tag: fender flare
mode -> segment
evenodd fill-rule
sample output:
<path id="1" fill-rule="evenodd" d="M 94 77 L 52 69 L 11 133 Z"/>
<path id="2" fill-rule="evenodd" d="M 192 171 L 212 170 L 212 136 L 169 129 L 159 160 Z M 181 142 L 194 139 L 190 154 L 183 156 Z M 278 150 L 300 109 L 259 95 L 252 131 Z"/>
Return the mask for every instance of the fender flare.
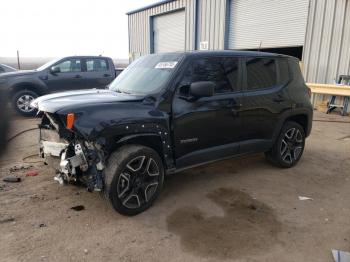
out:
<path id="1" fill-rule="evenodd" d="M 307 136 L 309 135 L 311 131 L 312 121 L 312 112 L 308 111 L 310 110 L 302 109 L 293 109 L 295 110 L 290 110 L 286 111 L 281 115 L 283 115 L 278 122 L 273 134 L 273 142 L 275 142 L 278 137 L 280 133 L 280 131 L 283 125 L 287 120 L 289 118 L 302 115 L 303 117 L 304 115 L 307 119 L 307 124 L 305 132 L 306 137 Z"/>
<path id="2" fill-rule="evenodd" d="M 136 134 L 126 135 L 121 138 L 117 141 L 117 144 L 126 143 L 132 140 L 138 138 L 149 137 L 153 137 L 158 138 L 162 149 L 162 152 L 157 152 L 159 153 L 161 158 L 163 159 L 166 166 L 165 169 L 170 169 L 174 168 L 175 164 L 173 151 L 173 147 L 171 146 L 171 142 L 170 137 L 168 133 L 158 134 L 160 133 L 138 133 Z"/>
<path id="3" fill-rule="evenodd" d="M 24 90 L 26 89 L 22 88 L 27 86 L 29 89 L 35 92 L 39 95 L 46 94 L 46 87 L 41 84 L 36 82 L 36 81 L 16 81 L 10 84 L 12 85 L 9 88 L 9 92 L 10 96 L 12 96 L 17 92 L 17 88 L 19 90 Z"/>

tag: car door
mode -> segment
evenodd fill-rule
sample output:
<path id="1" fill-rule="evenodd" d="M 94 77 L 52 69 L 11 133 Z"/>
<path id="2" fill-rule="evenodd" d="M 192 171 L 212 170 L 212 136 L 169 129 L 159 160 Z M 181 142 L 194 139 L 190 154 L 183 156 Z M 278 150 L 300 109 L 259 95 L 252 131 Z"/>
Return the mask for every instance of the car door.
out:
<path id="1" fill-rule="evenodd" d="M 52 69 L 56 68 L 57 71 L 55 72 L 50 71 L 46 80 L 48 88 L 50 92 L 59 92 L 63 91 L 72 90 L 82 89 L 86 88 L 86 80 L 84 76 L 83 68 L 82 64 L 82 60 L 78 58 L 69 58 L 60 61 L 50 68 Z"/>
<path id="2" fill-rule="evenodd" d="M 93 88 L 104 89 L 109 83 L 113 81 L 114 77 L 114 68 L 109 68 L 109 64 L 106 58 L 88 58 L 86 60 L 85 58 L 86 70 L 86 82 L 87 88 Z"/>
<path id="3" fill-rule="evenodd" d="M 177 168 L 193 165 L 236 154 L 239 148 L 240 122 L 240 110 L 242 94 L 240 91 L 241 68 L 239 59 L 235 57 L 210 57 L 195 59 L 188 64 L 179 83 L 174 97 L 172 109 L 173 111 L 173 125 Z M 190 99 L 189 89 L 191 84 L 200 81 L 212 81 L 215 85 L 215 92 L 213 96 L 196 99 Z"/>
<path id="4" fill-rule="evenodd" d="M 281 58 L 267 57 L 247 57 L 243 63 L 244 87 L 241 112 L 242 130 L 241 140 L 242 140 L 240 149 L 241 153 L 256 151 L 263 151 L 268 149 L 271 145 L 272 141 L 278 122 L 280 114 L 285 110 L 291 106 L 288 94 L 284 87 L 288 84 L 289 78 L 288 65 L 287 61 Z"/>

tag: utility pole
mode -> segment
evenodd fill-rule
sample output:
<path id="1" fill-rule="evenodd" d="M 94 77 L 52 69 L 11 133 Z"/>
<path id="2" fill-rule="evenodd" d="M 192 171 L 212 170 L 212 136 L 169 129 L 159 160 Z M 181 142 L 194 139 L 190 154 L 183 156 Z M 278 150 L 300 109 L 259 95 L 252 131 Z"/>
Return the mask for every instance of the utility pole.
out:
<path id="1" fill-rule="evenodd" d="M 17 49 L 17 59 L 18 69 L 20 70 L 21 69 L 20 66 L 19 51 Z"/>

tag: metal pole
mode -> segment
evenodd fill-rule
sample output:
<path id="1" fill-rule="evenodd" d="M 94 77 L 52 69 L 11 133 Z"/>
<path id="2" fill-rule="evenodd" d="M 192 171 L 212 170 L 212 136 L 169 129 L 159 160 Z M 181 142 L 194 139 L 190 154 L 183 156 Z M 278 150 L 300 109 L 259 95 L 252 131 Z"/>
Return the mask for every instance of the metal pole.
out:
<path id="1" fill-rule="evenodd" d="M 17 49 L 17 59 L 18 69 L 20 70 L 21 69 L 20 66 L 19 51 Z"/>

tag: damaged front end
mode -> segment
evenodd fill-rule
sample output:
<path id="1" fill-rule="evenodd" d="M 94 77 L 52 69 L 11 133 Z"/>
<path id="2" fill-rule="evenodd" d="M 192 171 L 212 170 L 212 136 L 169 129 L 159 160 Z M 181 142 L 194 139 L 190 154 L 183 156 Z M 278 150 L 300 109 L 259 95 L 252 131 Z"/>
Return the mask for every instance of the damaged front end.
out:
<path id="1" fill-rule="evenodd" d="M 105 155 L 100 144 L 94 142 L 86 141 L 73 131 L 70 127 L 71 123 L 68 114 L 66 119 L 62 119 L 62 116 L 56 114 L 44 113 L 41 124 L 39 125 L 40 131 L 40 156 L 44 159 L 45 163 L 52 167 L 56 171 L 56 175 L 54 179 L 62 185 L 74 182 L 81 182 L 87 186 L 88 191 L 101 191 L 103 188 L 103 171 L 105 167 Z"/>

